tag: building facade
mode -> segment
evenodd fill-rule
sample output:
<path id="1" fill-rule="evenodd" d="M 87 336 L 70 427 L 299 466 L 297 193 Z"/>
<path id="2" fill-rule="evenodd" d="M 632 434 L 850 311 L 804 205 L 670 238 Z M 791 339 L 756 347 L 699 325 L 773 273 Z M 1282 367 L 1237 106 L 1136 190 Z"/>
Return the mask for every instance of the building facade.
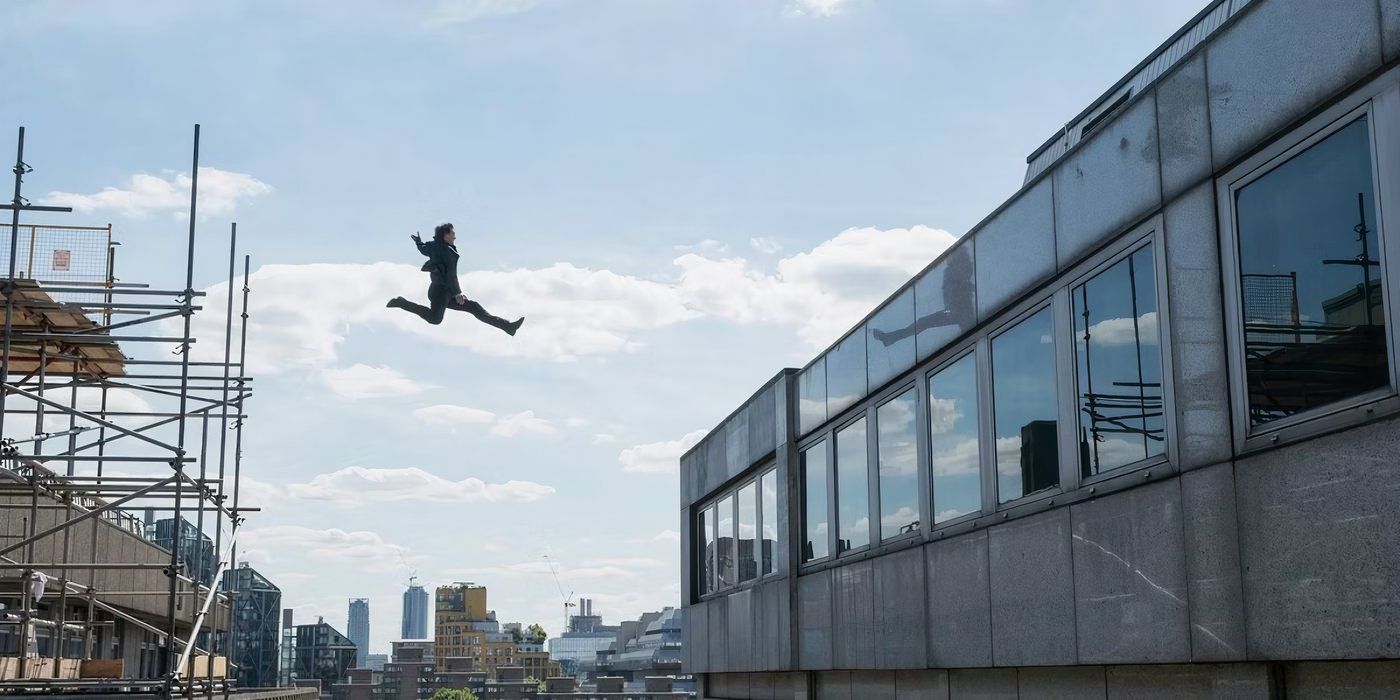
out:
<path id="1" fill-rule="evenodd" d="M 232 643 L 229 653 L 239 688 L 275 687 L 279 686 L 279 662 L 281 655 L 281 637 L 279 623 L 281 612 L 281 593 L 279 588 L 245 562 L 237 568 L 225 572 L 222 582 L 222 590 L 231 593 L 234 607 L 231 629 Z"/>
<path id="2" fill-rule="evenodd" d="M 470 659 L 473 670 L 486 672 L 491 680 L 495 680 L 498 667 L 523 667 L 528 676 L 539 680 L 560 674 L 559 664 L 551 660 L 541 641 L 516 638 L 511 632 L 503 630 L 494 611 L 487 609 L 487 587 L 469 583 L 455 583 L 436 588 L 434 618 L 434 651 L 438 669 L 445 669 L 456 659 Z"/>
<path id="3" fill-rule="evenodd" d="M 351 641 L 356 645 L 358 652 L 357 666 L 363 666 L 367 664 L 368 659 L 370 628 L 369 611 L 369 601 L 363 597 L 349 600 L 347 620 L 347 634 Z"/>
<path id="4" fill-rule="evenodd" d="M 401 638 L 408 640 L 429 639 L 428 619 L 429 605 L 429 597 L 425 589 L 411 580 L 403 595 L 402 605 Z"/>
<path id="5" fill-rule="evenodd" d="M 328 696 L 332 686 L 346 678 L 349 670 L 355 667 L 357 650 L 353 642 L 322 619 L 315 624 L 299 625 L 295 626 L 295 652 L 294 679 L 299 680 L 319 680 L 323 695 Z"/>
<path id="6" fill-rule="evenodd" d="M 187 520 L 181 517 L 178 532 L 178 541 L 179 551 L 177 556 L 185 575 L 207 586 L 212 585 L 216 567 L 216 558 L 213 541 Z M 149 523 L 147 538 L 157 546 L 173 551 L 176 545 L 177 534 L 174 519 L 166 518 Z"/>
<path id="7" fill-rule="evenodd" d="M 1200 14 L 1029 157 L 1024 187 L 808 366 L 779 373 L 682 458 L 680 476 L 686 666 L 710 698 L 993 697 L 1222 697 L 1400 697 L 1400 603 L 1399 484 L 1400 250 L 1400 8 L 1378 0 L 1219 0 Z"/>
<path id="8" fill-rule="evenodd" d="M 482 698 L 486 694 L 487 674 L 470 667 L 469 659 L 456 659 L 445 668 L 437 669 L 431 654 L 432 645 L 409 644 L 395 646 L 394 657 L 379 671 L 368 669 L 352 669 L 344 682 L 332 685 L 332 700 L 426 700 L 440 689 L 469 689 Z"/>
<path id="9" fill-rule="evenodd" d="M 679 609 L 668 607 L 661 611 L 645 613 L 638 620 L 623 622 L 610 645 L 596 654 L 594 682 L 601 677 L 621 678 L 625 691 L 644 692 L 650 679 L 665 677 L 670 678 L 674 689 L 680 691 L 694 690 L 693 678 L 683 673 L 682 664 L 683 632 L 681 615 Z"/>

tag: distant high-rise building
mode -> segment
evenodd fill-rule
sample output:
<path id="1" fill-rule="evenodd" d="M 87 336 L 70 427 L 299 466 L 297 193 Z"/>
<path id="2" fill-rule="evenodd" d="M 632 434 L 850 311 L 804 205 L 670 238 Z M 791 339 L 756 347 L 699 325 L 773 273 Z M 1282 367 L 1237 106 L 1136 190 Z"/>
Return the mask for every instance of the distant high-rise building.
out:
<path id="1" fill-rule="evenodd" d="M 369 649 L 370 623 L 369 618 L 369 601 L 363 597 L 349 600 L 347 627 L 348 636 L 358 649 L 357 665 L 362 666 L 367 660 Z"/>
<path id="2" fill-rule="evenodd" d="M 401 639 L 428 639 L 428 615 L 429 597 L 424 587 L 415 583 L 416 577 L 410 579 L 410 583 L 403 596 L 403 608 L 401 630 Z"/>
<path id="3" fill-rule="evenodd" d="M 244 562 L 236 569 L 225 571 L 221 585 L 223 590 L 233 594 L 234 604 L 232 631 L 232 644 L 224 648 L 236 667 L 237 683 L 240 688 L 275 687 L 279 684 L 279 616 L 281 600 L 281 590 L 269 580 Z"/>
<path id="4" fill-rule="evenodd" d="M 282 636 L 281 659 L 279 666 L 279 687 L 292 687 L 296 658 L 296 630 L 294 624 L 294 614 L 292 608 L 282 610 Z"/>

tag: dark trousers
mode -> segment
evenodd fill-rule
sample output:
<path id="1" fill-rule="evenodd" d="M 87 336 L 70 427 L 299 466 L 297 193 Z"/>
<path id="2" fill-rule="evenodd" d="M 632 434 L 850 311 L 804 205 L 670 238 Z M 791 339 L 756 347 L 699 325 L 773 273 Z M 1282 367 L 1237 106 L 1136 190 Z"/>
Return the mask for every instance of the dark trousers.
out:
<path id="1" fill-rule="evenodd" d="M 505 330 L 511 323 L 489 313 L 478 303 L 469 299 L 464 303 L 458 303 L 450 291 L 441 285 L 431 284 L 428 291 L 430 306 L 426 307 L 410 301 L 405 301 L 402 308 L 417 315 L 429 324 L 436 325 L 441 323 L 447 309 L 467 312 L 486 324 Z"/>

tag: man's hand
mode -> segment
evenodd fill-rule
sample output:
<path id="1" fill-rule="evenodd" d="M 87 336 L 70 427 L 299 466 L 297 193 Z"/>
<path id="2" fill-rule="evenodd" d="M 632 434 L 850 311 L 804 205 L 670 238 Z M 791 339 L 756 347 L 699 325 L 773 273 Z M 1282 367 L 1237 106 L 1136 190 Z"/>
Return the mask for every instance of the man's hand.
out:
<path id="1" fill-rule="evenodd" d="M 458 304 L 465 304 L 467 300 L 466 294 L 459 294 L 454 298 Z"/>
<path id="2" fill-rule="evenodd" d="M 415 232 L 415 234 L 411 234 L 410 237 L 415 243 L 415 244 L 419 246 L 423 245 L 419 232 Z"/>

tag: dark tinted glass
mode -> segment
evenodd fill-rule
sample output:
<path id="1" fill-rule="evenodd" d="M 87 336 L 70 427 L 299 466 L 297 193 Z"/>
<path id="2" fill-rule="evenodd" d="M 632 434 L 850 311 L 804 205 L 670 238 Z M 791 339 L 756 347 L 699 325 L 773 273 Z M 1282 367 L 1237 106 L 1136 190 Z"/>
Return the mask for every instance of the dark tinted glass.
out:
<path id="1" fill-rule="evenodd" d="M 814 429 L 827 419 L 826 365 L 823 357 L 799 375 L 799 431 L 804 434 Z"/>
<path id="2" fill-rule="evenodd" d="M 755 483 L 749 483 L 738 491 L 738 564 L 739 582 L 751 580 L 757 577 L 758 571 L 757 553 L 755 547 L 757 539 L 757 487 Z"/>
<path id="3" fill-rule="evenodd" d="M 913 388 L 877 408 L 877 422 L 878 468 L 881 520 L 881 538 L 887 539 L 918 530 L 920 522 L 919 516 L 917 454 L 917 397 Z"/>
<path id="4" fill-rule="evenodd" d="M 1078 389 L 1077 394 L 1078 441 L 1082 475 L 1086 477 L 1162 454 L 1165 444 L 1160 354 L 1152 247 L 1148 245 L 1072 290 Z"/>
<path id="5" fill-rule="evenodd" d="M 774 572 L 773 555 L 776 545 L 779 516 L 778 515 L 777 473 L 775 469 L 767 471 L 760 480 L 761 516 L 761 576 Z"/>
<path id="6" fill-rule="evenodd" d="M 976 357 L 970 354 L 929 377 L 929 412 L 931 480 L 933 495 L 933 522 L 938 523 L 981 510 L 980 449 L 978 430 L 978 399 L 976 381 Z"/>
<path id="7" fill-rule="evenodd" d="M 993 382 L 998 495 L 1000 502 L 1006 502 L 1036 491 L 1059 485 L 1056 380 L 1053 315 L 1047 307 L 992 340 Z"/>
<path id="8" fill-rule="evenodd" d="M 1236 192 L 1236 204 L 1250 423 L 1258 425 L 1385 386 L 1388 381 L 1379 241 L 1377 232 L 1368 119 L 1363 117 L 1338 131 Z"/>
<path id="9" fill-rule="evenodd" d="M 714 566 L 716 554 L 716 509 L 712 506 L 703 511 L 702 537 L 704 545 L 703 549 L 702 576 L 702 588 L 707 592 L 715 590 L 715 584 L 716 574 Z"/>
<path id="10" fill-rule="evenodd" d="M 734 510 L 735 502 L 735 497 L 731 494 L 718 503 L 718 533 L 717 537 L 718 551 L 717 569 L 718 573 L 717 586 L 722 589 L 734 585 L 736 581 L 736 534 Z"/>
<path id="11" fill-rule="evenodd" d="M 838 544 L 837 555 L 848 550 L 863 547 L 870 544 L 867 422 L 863 418 L 837 432 L 835 447 L 836 455 Z"/>
<path id="12" fill-rule="evenodd" d="M 804 539 L 802 557 L 803 562 L 827 557 L 830 553 L 829 548 L 827 477 L 828 468 L 825 442 L 821 441 L 802 453 L 803 487 L 803 495 L 802 530 Z"/>

